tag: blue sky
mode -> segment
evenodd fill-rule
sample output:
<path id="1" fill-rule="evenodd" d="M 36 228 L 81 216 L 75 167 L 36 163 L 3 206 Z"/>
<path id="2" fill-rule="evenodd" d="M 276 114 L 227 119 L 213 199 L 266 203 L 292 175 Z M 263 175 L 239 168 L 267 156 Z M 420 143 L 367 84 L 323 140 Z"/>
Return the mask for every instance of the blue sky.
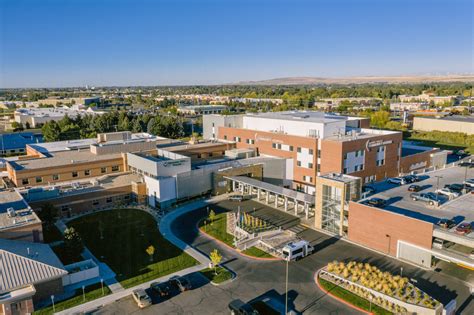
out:
<path id="1" fill-rule="evenodd" d="M 172 1 L 120 0 L 0 0 L 0 87 L 51 87 L 88 85 L 153 85 L 214 84 L 292 76 L 310 76 L 333 77 L 369 75 L 389 75 L 473 72 L 473 0 L 344 0 L 309 1 L 295 0 L 250 0 L 246 1 L 218 0 L 176 0 Z"/>

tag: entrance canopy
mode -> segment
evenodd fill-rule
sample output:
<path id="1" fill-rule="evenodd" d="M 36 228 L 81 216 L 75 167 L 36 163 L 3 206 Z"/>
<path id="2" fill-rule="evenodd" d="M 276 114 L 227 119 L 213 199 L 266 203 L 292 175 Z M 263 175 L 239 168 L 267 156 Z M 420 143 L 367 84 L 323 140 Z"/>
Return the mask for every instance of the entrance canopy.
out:
<path id="1" fill-rule="evenodd" d="M 241 176 L 230 176 L 224 178 L 246 185 L 272 193 L 278 195 L 293 199 L 300 202 L 311 205 L 311 206 L 315 204 L 315 196 L 301 192 L 296 191 L 279 186 L 264 182 L 249 177 Z"/>

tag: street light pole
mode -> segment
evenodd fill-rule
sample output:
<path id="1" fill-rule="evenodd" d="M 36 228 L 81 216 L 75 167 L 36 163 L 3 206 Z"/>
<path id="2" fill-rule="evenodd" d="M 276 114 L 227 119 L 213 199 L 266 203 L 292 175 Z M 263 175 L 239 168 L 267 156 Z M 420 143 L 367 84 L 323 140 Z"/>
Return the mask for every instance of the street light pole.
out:
<path id="1" fill-rule="evenodd" d="M 286 273 L 285 290 L 285 315 L 288 314 L 288 275 L 289 265 L 289 261 L 287 258 L 286 263 Z"/>
<path id="2" fill-rule="evenodd" d="M 443 179 L 443 176 L 436 175 L 435 177 L 437 178 L 437 183 L 436 190 L 440 189 L 439 188 L 439 181 L 442 177 Z"/>
<path id="3" fill-rule="evenodd" d="M 103 282 L 105 280 L 101 279 L 101 281 L 100 279 L 101 283 L 102 295 L 104 295 L 104 291 Z"/>
<path id="4" fill-rule="evenodd" d="M 83 298 L 83 302 L 85 302 L 85 286 L 82 286 Z"/>
<path id="5" fill-rule="evenodd" d="M 400 277 L 403 277 L 403 267 L 401 267 L 400 270 Z"/>
<path id="6" fill-rule="evenodd" d="M 51 299 L 53 308 L 53 313 L 55 313 L 55 308 L 54 299 L 54 295 L 51 295 Z"/>

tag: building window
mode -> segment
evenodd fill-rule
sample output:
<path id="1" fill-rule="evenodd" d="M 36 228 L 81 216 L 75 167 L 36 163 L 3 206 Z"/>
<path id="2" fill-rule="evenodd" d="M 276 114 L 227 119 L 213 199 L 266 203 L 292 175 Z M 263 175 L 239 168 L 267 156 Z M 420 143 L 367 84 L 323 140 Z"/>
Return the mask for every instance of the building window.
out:
<path id="1" fill-rule="evenodd" d="M 272 148 L 276 149 L 277 145 L 276 143 L 272 143 Z"/>
<path id="2" fill-rule="evenodd" d="M 60 176 L 59 178 L 59 174 L 53 174 L 52 176 L 52 180 L 55 181 L 59 180 Z"/>
<path id="3" fill-rule="evenodd" d="M 297 161 L 297 166 L 301 167 L 301 161 Z"/>
<path id="4" fill-rule="evenodd" d="M 43 178 L 41 176 L 37 176 L 35 179 L 36 183 L 42 183 L 43 182 Z"/>
<path id="5" fill-rule="evenodd" d="M 347 174 L 347 168 L 344 168 L 343 170 L 343 174 Z"/>
<path id="6" fill-rule="evenodd" d="M 78 172 L 77 171 L 73 171 L 72 173 L 72 177 L 78 177 Z"/>
<path id="7" fill-rule="evenodd" d="M 92 205 L 96 206 L 99 205 L 99 200 L 93 200 L 92 203 Z"/>
<path id="8" fill-rule="evenodd" d="M 28 185 L 29 183 L 29 179 L 28 178 L 24 178 L 23 180 L 22 178 L 22 185 Z"/>
<path id="9" fill-rule="evenodd" d="M 107 171 L 107 167 L 101 167 L 101 173 L 106 173 Z"/>
<path id="10" fill-rule="evenodd" d="M 63 211 L 64 212 L 69 210 L 70 209 L 68 205 L 65 205 L 61 206 L 61 211 Z"/>
<path id="11" fill-rule="evenodd" d="M 114 165 L 113 167 L 112 165 L 112 170 L 113 172 L 118 171 L 119 171 L 119 166 L 118 165 Z"/>
<path id="12" fill-rule="evenodd" d="M 224 140 L 227 140 L 227 135 L 224 135 L 223 139 L 224 137 Z"/>
<path id="13" fill-rule="evenodd" d="M 130 196 L 128 195 L 124 195 L 123 198 L 125 200 L 129 200 L 130 198 Z"/>
<path id="14" fill-rule="evenodd" d="M 320 164 L 317 164 L 316 168 L 317 166 L 316 171 L 319 172 L 320 172 Z"/>
<path id="15" fill-rule="evenodd" d="M 293 146 L 289 146 L 289 151 L 291 151 L 291 153 L 294 149 L 294 147 Z"/>
<path id="16" fill-rule="evenodd" d="M 111 203 L 112 201 L 112 197 L 107 197 L 106 199 L 106 203 Z"/>
<path id="17" fill-rule="evenodd" d="M 381 166 L 384 165 L 384 159 L 380 159 L 382 160 L 377 160 L 376 163 L 377 166 Z"/>
<path id="18" fill-rule="evenodd" d="M 309 149 L 309 155 L 313 155 L 314 152 L 313 149 Z"/>
<path id="19" fill-rule="evenodd" d="M 91 172 L 90 174 L 90 170 L 85 170 L 84 173 L 85 176 L 90 176 Z"/>
<path id="20" fill-rule="evenodd" d="M 344 153 L 344 160 L 347 160 L 347 153 Z"/>
<path id="21" fill-rule="evenodd" d="M 313 163 L 308 163 L 308 168 L 312 169 L 313 167 Z"/>
<path id="22" fill-rule="evenodd" d="M 301 153 L 301 147 L 297 147 L 297 152 L 300 153 Z"/>
<path id="23" fill-rule="evenodd" d="M 318 149 L 317 152 L 317 157 L 320 158 L 321 156 L 321 150 Z"/>

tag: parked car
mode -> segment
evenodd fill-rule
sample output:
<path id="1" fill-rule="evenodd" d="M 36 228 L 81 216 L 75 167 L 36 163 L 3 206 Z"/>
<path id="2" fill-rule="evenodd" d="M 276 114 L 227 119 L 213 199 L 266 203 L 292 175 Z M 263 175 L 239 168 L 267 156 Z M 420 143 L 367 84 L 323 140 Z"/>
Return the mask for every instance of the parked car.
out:
<path id="1" fill-rule="evenodd" d="M 362 186 L 362 192 L 367 193 L 373 194 L 377 191 L 376 190 L 374 187 L 370 186 L 367 186 L 366 185 Z"/>
<path id="2" fill-rule="evenodd" d="M 259 315 L 259 312 L 253 308 L 250 304 L 244 302 L 239 299 L 238 299 L 231 301 L 228 306 L 230 310 L 232 315 Z"/>
<path id="3" fill-rule="evenodd" d="M 459 162 L 458 166 L 463 167 L 474 168 L 474 162 L 465 161 L 460 163 Z"/>
<path id="4" fill-rule="evenodd" d="M 464 188 L 464 185 L 460 184 L 448 184 L 444 186 L 444 188 L 448 188 L 449 190 L 461 193 Z"/>
<path id="5" fill-rule="evenodd" d="M 403 177 L 406 181 L 407 183 L 411 183 L 418 182 L 422 179 L 419 176 L 415 175 L 408 175 Z"/>
<path id="6" fill-rule="evenodd" d="M 414 193 L 410 194 L 410 197 L 415 201 L 422 201 L 429 204 L 430 205 L 439 205 L 440 200 L 439 199 L 437 195 L 434 193 L 430 192 L 428 193 Z"/>
<path id="7" fill-rule="evenodd" d="M 405 185 L 407 183 L 405 179 L 400 177 L 394 177 L 396 178 L 391 178 L 387 179 L 387 182 L 392 184 L 401 185 Z"/>
<path id="8" fill-rule="evenodd" d="M 152 303 L 151 299 L 144 289 L 137 289 L 132 292 L 132 296 L 139 308 L 144 308 L 151 305 Z"/>
<path id="9" fill-rule="evenodd" d="M 460 196 L 461 195 L 460 192 L 455 191 L 448 188 L 442 188 L 437 190 L 436 189 L 435 193 L 447 196 L 451 198 L 455 198 Z"/>
<path id="10" fill-rule="evenodd" d="M 474 178 L 470 178 L 472 179 L 468 179 L 463 182 L 463 184 L 467 187 L 474 188 Z"/>
<path id="11" fill-rule="evenodd" d="M 386 204 L 386 201 L 384 199 L 378 198 L 372 198 L 368 200 L 367 203 L 368 204 L 372 206 L 383 208 Z"/>
<path id="12" fill-rule="evenodd" d="M 183 292 L 191 289 L 191 283 L 184 277 L 178 277 L 170 279 L 170 284 L 178 289 L 179 289 L 180 292 Z"/>
<path id="13" fill-rule="evenodd" d="M 471 224 L 467 222 L 464 222 L 460 224 L 456 227 L 456 233 L 463 235 L 468 234 L 470 233 L 472 229 Z"/>
<path id="14" fill-rule="evenodd" d="M 156 282 L 154 282 L 150 284 L 150 288 L 161 297 L 166 297 L 170 295 L 170 290 L 169 283 L 167 282 L 160 283 Z"/>
<path id="15" fill-rule="evenodd" d="M 414 184 L 413 184 L 408 187 L 408 191 L 413 192 L 417 192 L 423 189 L 422 188 L 422 187 L 418 185 Z"/>
<path id="16" fill-rule="evenodd" d="M 437 224 L 439 226 L 446 229 L 449 229 L 455 226 L 456 225 L 454 221 L 449 219 L 442 219 L 438 221 Z"/>

